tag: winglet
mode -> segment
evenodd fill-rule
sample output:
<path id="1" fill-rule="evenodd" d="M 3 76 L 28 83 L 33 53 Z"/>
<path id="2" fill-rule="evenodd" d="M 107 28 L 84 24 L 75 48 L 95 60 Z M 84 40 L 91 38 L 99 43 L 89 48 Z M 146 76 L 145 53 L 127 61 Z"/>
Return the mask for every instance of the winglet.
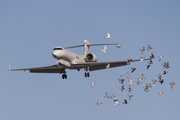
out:
<path id="1" fill-rule="evenodd" d="M 10 61 L 8 65 L 8 70 L 10 71 L 11 70 L 10 65 Z"/>

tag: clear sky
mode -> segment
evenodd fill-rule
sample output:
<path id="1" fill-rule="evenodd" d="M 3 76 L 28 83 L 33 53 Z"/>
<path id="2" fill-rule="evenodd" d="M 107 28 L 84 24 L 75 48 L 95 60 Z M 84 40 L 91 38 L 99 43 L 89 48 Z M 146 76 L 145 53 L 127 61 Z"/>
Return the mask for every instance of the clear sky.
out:
<path id="1" fill-rule="evenodd" d="M 179 64 L 180 59 L 179 55 L 180 33 L 180 0 L 174 0 L 110 0 L 75 0 L 77 1 L 69 0 L 15 0 L 0 0 L 0 7 L 0 74 L 0 120 L 47 120 L 74 119 L 85 120 L 100 119 L 107 120 L 114 119 L 161 120 L 179 120 L 180 116 L 180 99 Z M 86 38 L 91 43 L 118 43 L 122 46 L 119 49 L 113 46 L 107 46 L 107 53 L 100 52 L 105 46 L 94 47 L 90 47 L 90 52 L 96 54 L 99 62 L 106 61 L 116 61 L 127 60 L 129 56 L 133 59 L 138 59 L 142 56 L 149 57 L 152 51 L 156 57 L 148 70 L 146 70 L 147 61 L 133 63 L 129 66 L 120 67 L 104 70 L 90 72 L 90 77 L 85 79 L 83 69 L 78 72 L 77 70 L 66 70 L 69 79 L 63 80 L 61 74 L 38 74 L 21 71 L 15 72 L 8 71 L 8 61 L 13 69 L 46 66 L 56 64 L 56 60 L 52 57 L 52 51 L 55 46 L 68 47 L 76 45 L 81 45 Z M 157 83 L 146 93 L 143 89 L 146 83 L 152 83 L 152 79 L 156 78 L 159 73 L 163 73 L 163 68 L 162 63 L 165 61 L 170 63 L 169 73 L 163 76 L 165 82 L 163 84 Z M 130 80 L 133 80 L 132 90 L 129 94 L 127 90 L 121 92 L 119 88 L 121 85 L 117 79 L 122 75 L 125 80 L 125 89 L 128 87 L 128 80 L 123 74 L 130 73 Z M 111 99 L 104 98 L 106 92 L 110 94 L 113 93 L 119 100 L 120 106 L 114 106 L 114 101 Z M 154 50 L 146 51 L 142 55 L 140 50 L 144 45 L 146 48 L 149 43 Z M 83 54 L 83 48 L 75 48 L 70 50 L 81 55 Z M 137 85 L 138 78 L 143 73 L 146 79 L 142 81 L 143 84 Z M 131 93 L 133 95 L 132 99 L 128 101 L 127 105 L 122 104 L 123 100 L 128 98 Z M 111 39 L 104 39 L 107 33 L 111 33 Z M 173 80 L 176 84 L 172 90 L 170 84 Z M 131 73 L 131 67 L 135 67 L 138 69 L 133 73 Z M 96 85 L 92 89 L 90 82 L 94 81 Z M 161 62 L 157 59 L 160 55 L 164 56 Z M 163 91 L 161 98 L 159 98 L 158 91 Z M 102 104 L 98 106 L 95 103 L 100 100 Z"/>

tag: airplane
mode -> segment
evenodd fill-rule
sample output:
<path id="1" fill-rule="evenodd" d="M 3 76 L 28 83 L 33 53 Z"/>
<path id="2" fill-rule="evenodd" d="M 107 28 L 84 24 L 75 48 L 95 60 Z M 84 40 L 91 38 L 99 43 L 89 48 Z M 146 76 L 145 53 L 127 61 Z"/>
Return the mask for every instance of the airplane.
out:
<path id="1" fill-rule="evenodd" d="M 113 45 L 117 45 L 116 47 L 120 48 L 120 45 L 116 43 L 104 44 L 89 44 L 91 43 L 87 40 L 84 40 L 84 45 L 81 45 L 69 47 L 62 48 L 64 47 L 55 47 L 52 52 L 52 56 L 56 59 L 57 59 L 57 64 L 51 66 L 41 67 L 32 68 L 16 69 L 11 69 L 10 66 L 10 62 L 8 67 L 9 71 L 24 71 L 29 70 L 31 74 L 32 73 L 58 73 L 62 74 L 62 79 L 67 79 L 66 70 L 67 69 L 74 70 L 74 69 L 79 71 L 79 70 L 84 68 L 85 72 L 85 77 L 89 77 L 90 75 L 88 71 L 92 71 L 99 70 L 116 67 L 121 66 L 129 65 L 132 62 L 140 61 L 140 59 L 134 60 L 130 59 L 123 61 L 117 61 L 101 62 L 97 62 L 98 60 L 96 55 L 92 53 L 89 53 L 89 47 L 92 46 L 96 46 Z M 68 49 L 72 48 L 76 48 L 79 47 L 84 47 L 84 50 L 83 55 L 79 55 L 68 50 Z M 145 60 L 149 60 L 152 58 L 147 58 L 149 59 L 143 59 Z"/>

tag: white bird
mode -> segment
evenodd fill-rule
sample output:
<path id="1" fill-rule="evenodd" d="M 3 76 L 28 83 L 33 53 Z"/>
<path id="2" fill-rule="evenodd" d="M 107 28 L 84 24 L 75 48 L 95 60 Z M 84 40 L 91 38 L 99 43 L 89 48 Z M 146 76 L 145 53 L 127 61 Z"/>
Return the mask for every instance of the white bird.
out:
<path id="1" fill-rule="evenodd" d="M 101 51 L 105 53 L 107 52 L 107 47 L 105 45 L 104 47 L 105 48 Z"/>
<path id="2" fill-rule="evenodd" d="M 133 80 L 130 80 L 128 81 L 129 83 L 130 86 L 133 82 Z"/>
<path id="3" fill-rule="evenodd" d="M 161 91 L 157 92 L 159 93 L 159 96 L 160 98 L 163 92 Z"/>
<path id="4" fill-rule="evenodd" d="M 141 58 L 140 61 L 143 61 L 145 57 L 139 57 Z"/>
<path id="5" fill-rule="evenodd" d="M 114 101 L 117 102 L 113 105 L 118 106 L 119 106 L 119 101 Z"/>
<path id="6" fill-rule="evenodd" d="M 137 85 L 138 85 L 142 84 L 141 80 L 143 79 L 140 77 L 136 79 L 138 79 Z"/>
<path id="7" fill-rule="evenodd" d="M 119 44 L 115 47 L 120 48 L 121 46 Z"/>
<path id="8" fill-rule="evenodd" d="M 163 57 L 164 56 L 157 56 L 159 57 L 159 61 L 161 61 Z"/>
<path id="9" fill-rule="evenodd" d="M 104 38 L 110 39 L 111 38 L 109 33 L 106 34 L 108 35 Z"/>
<path id="10" fill-rule="evenodd" d="M 91 88 L 93 88 L 95 84 L 93 81 L 92 83 L 89 84 L 91 84 Z"/>
<path id="11" fill-rule="evenodd" d="M 109 62 L 106 67 L 107 70 L 110 66 Z"/>
<path id="12" fill-rule="evenodd" d="M 97 102 L 97 106 L 103 103 L 99 101 Z"/>

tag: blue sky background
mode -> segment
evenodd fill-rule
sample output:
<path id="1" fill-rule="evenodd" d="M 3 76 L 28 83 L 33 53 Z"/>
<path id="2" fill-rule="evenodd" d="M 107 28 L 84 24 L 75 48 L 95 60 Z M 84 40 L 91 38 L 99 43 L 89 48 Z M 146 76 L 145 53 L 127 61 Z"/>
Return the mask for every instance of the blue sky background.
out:
<path id="1" fill-rule="evenodd" d="M 167 120 L 171 119 L 175 120 L 179 120 L 180 116 L 180 98 L 179 93 L 180 89 L 179 74 L 179 65 L 180 23 L 180 0 L 153 0 L 149 1 L 145 0 L 129 0 L 131 1 L 115 0 L 110 1 L 104 0 L 97 1 L 91 0 L 86 1 L 82 0 L 73 1 L 67 0 L 50 0 L 30 0 L 18 0 L 14 1 L 0 0 L 0 57 L 1 55 L 0 64 L 0 120 L 47 120 L 51 119 L 55 120 L 64 119 L 79 119 L 83 120 L 102 119 L 106 120 L 113 119 L 120 119 L 157 120 L 162 119 Z M 107 46 L 108 53 L 101 52 L 104 46 L 94 47 L 90 47 L 90 52 L 97 55 L 99 62 L 106 61 L 116 61 L 127 60 L 129 56 L 133 59 L 138 59 L 142 56 L 149 57 L 152 51 L 153 51 L 156 58 L 153 59 L 153 63 L 147 71 L 146 69 L 147 61 L 133 63 L 129 66 L 120 67 L 104 70 L 90 72 L 90 78 L 84 78 L 84 70 L 77 71 L 75 70 L 67 70 L 68 80 L 63 80 L 60 74 L 32 74 L 27 71 L 13 72 L 8 71 L 8 62 L 11 62 L 11 68 L 23 68 L 47 66 L 56 64 L 56 60 L 52 56 L 52 49 L 57 46 L 67 47 L 77 45 L 81 45 L 85 39 L 89 40 L 92 44 L 99 43 L 119 43 L 121 46 L 120 50 L 113 46 Z M 170 63 L 169 73 L 163 76 L 164 80 L 164 84 L 157 83 L 154 87 L 150 88 L 147 94 L 143 89 L 146 83 L 152 83 L 151 80 L 164 70 L 162 64 L 165 61 Z M 128 86 L 128 79 L 123 75 L 131 72 L 131 67 L 136 67 L 138 70 L 131 74 L 129 80 L 133 80 L 132 89 L 131 93 L 126 90 L 122 93 L 119 88 L 121 85 L 117 79 L 121 74 L 125 80 L 125 90 Z M 114 94 L 119 100 L 120 106 L 114 106 L 113 100 L 104 98 L 106 92 Z M 151 45 L 153 50 L 147 51 L 142 55 L 139 49 L 144 46 L 147 47 L 147 43 Z M 146 79 L 141 82 L 144 84 L 138 85 L 136 83 L 143 72 Z M 83 54 L 84 48 L 69 49 L 78 54 Z M 133 95 L 132 100 L 128 101 L 128 105 L 122 104 L 123 100 L 128 98 L 129 94 Z M 170 89 L 170 84 L 173 80 L 176 84 L 173 89 Z M 111 35 L 111 39 L 104 39 L 108 31 Z M 163 95 L 160 99 L 157 91 L 163 91 Z M 96 84 L 92 90 L 90 82 L 94 81 Z M 161 55 L 165 58 L 160 62 L 157 57 Z M 96 107 L 96 101 L 101 101 L 102 105 Z"/>

